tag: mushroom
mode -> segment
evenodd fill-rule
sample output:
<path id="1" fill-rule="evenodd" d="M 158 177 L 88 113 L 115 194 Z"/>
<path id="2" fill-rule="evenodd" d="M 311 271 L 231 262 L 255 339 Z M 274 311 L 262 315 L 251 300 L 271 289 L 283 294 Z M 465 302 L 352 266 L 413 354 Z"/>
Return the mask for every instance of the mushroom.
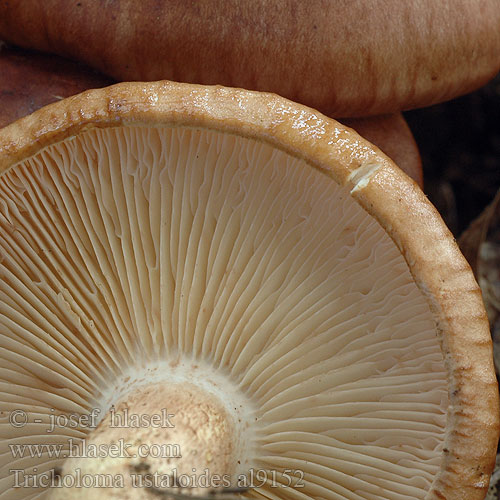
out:
<path id="1" fill-rule="evenodd" d="M 464 94 L 484 84 L 500 70 L 500 11 L 497 0 L 457 0 L 406 2 L 398 0 L 353 0 L 346 2 L 311 0 L 304 2 L 289 0 L 257 0 L 244 2 L 200 0 L 195 2 L 144 0 L 118 0 L 110 2 L 51 0 L 0 0 L 0 38 L 24 47 L 53 52 L 83 61 L 118 80 L 153 80 L 166 79 L 205 84 L 219 84 L 274 92 L 317 109 L 331 116 L 340 117 L 393 113 L 405 109 L 426 106 Z"/>
<path id="2" fill-rule="evenodd" d="M 46 107 L 0 131 L 0 357 L 1 397 L 0 485 L 5 499 L 36 497 L 43 492 L 42 480 L 54 485 L 47 498 L 154 498 L 172 493 L 211 491 L 200 482 L 203 475 L 224 477 L 232 487 L 248 488 L 243 498 L 294 499 L 483 499 L 494 460 L 499 427 L 499 406 L 487 319 L 476 282 L 445 225 L 419 188 L 384 155 L 350 129 L 310 109 L 274 95 L 224 88 L 160 82 L 120 84 L 103 90 L 90 91 Z M 64 460 L 74 442 L 84 439 L 81 445 L 144 446 L 143 457 L 85 454 Z M 60 445 L 61 456 L 15 456 L 12 452 L 27 444 Z M 152 448 L 158 445 L 179 445 L 181 457 L 155 457 Z M 139 476 L 162 478 L 164 482 L 137 490 L 131 482 Z M 176 472 L 193 478 L 191 483 L 165 484 Z M 117 488 L 94 488 L 110 476 Z M 63 488 L 50 483 L 57 468 Z M 113 418 L 125 419 L 122 430 Z"/>
<path id="3" fill-rule="evenodd" d="M 405 119 L 401 113 L 396 113 L 388 115 L 383 115 L 372 117 L 348 118 L 338 119 L 341 123 L 354 129 L 360 135 L 378 147 L 398 165 L 403 171 L 417 182 L 422 189 L 423 185 L 423 176 L 422 163 L 419 150 L 412 133 Z"/>
<path id="4" fill-rule="evenodd" d="M 109 85 L 114 82 L 82 65 L 66 60 L 60 57 L 27 51 L 12 47 L 0 47 L 0 128 L 48 104 L 88 89 Z M 343 123 L 353 128 L 364 137 L 377 146 L 422 187 L 423 181 L 421 161 L 417 145 L 409 128 L 401 113 L 363 118 L 342 119 Z"/>
<path id="5" fill-rule="evenodd" d="M 48 104 L 92 88 L 104 87 L 115 83 L 110 79 L 81 64 L 52 55 L 43 54 L 2 45 L 0 44 L 0 128 Z"/>

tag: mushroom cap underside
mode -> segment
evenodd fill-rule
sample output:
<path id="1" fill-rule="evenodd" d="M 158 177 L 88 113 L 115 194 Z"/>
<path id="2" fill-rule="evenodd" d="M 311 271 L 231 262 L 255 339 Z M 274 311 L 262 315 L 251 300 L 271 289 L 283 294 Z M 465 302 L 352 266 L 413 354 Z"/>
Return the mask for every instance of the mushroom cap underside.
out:
<path id="1" fill-rule="evenodd" d="M 2 396 L 7 413 L 2 418 L 2 487 L 7 498 L 26 498 L 26 488 L 12 488 L 21 473 L 47 474 L 64 461 L 47 456 L 12 459 L 13 445 L 53 443 L 68 448 L 68 441 L 91 435 L 86 426 L 61 426 L 47 438 L 52 414 L 87 415 L 96 407 L 103 413 L 134 390 L 148 384 L 191 384 L 216 397 L 226 408 L 235 438 L 231 453 L 234 468 L 225 472 L 245 477 L 249 469 L 265 472 L 265 480 L 244 495 L 268 498 L 439 498 L 481 498 L 486 488 L 498 431 L 498 404 L 487 322 L 473 276 L 439 217 L 419 189 L 384 156 L 349 129 L 309 109 L 272 95 L 215 87 L 201 87 L 164 82 L 151 84 L 124 84 L 74 97 L 46 108 L 0 131 L 1 316 L 2 328 Z M 27 414 L 28 425 L 16 427 L 7 419 L 16 411 Z M 286 470 L 296 471 L 305 486 L 287 483 Z"/>

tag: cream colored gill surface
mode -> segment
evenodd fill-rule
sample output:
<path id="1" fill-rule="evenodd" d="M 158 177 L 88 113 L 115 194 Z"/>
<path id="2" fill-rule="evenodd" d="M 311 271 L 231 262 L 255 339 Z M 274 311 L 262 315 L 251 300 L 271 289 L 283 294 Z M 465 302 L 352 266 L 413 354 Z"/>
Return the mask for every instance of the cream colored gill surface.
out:
<path id="1" fill-rule="evenodd" d="M 267 144 L 213 131 L 178 128 L 123 127 L 90 130 L 50 147 L 0 177 L 0 362 L 1 440 L 0 499 L 36 498 L 40 489 L 13 488 L 12 469 L 47 471 L 62 462 L 45 451 L 40 458 L 13 458 L 9 444 L 66 443 L 70 437 L 84 437 L 88 429 L 65 426 L 46 433 L 51 413 L 88 413 L 94 406 L 108 410 L 119 379 L 126 384 L 153 364 L 171 363 L 156 379 L 178 381 L 183 372 L 221 380 L 247 401 L 251 424 L 247 461 L 257 470 L 268 470 L 266 483 L 245 495 L 250 498 L 293 499 L 423 499 L 440 467 L 447 409 L 446 373 L 430 309 L 413 281 L 403 257 L 377 222 L 325 174 Z M 16 429 L 7 418 L 14 409 L 28 412 L 30 424 Z"/>

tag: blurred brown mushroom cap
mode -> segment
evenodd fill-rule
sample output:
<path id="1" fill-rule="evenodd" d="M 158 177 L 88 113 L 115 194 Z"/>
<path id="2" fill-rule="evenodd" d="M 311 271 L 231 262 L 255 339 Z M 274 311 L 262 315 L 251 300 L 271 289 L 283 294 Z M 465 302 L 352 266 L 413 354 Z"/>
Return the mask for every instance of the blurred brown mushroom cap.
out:
<path id="1" fill-rule="evenodd" d="M 397 0 L 358 0 L 347 2 L 313 0 L 308 2 L 260 0 L 252 2 L 171 0 L 162 2 L 125 0 L 109 2 L 50 0 L 1 0 L 0 5 L 0 38 L 22 46 L 56 53 L 83 61 L 119 80 L 152 80 L 165 79 L 206 84 L 220 84 L 273 92 L 315 108 L 331 116 L 360 116 L 389 113 L 433 104 L 468 92 L 482 85 L 500 70 L 500 11 L 497 0 L 459 0 L 404 2 Z"/>
<path id="2" fill-rule="evenodd" d="M 25 116 L 46 105 L 89 89 L 106 86 L 112 83 L 111 79 L 100 74 L 84 65 L 56 56 L 0 45 L 0 128 L 5 126 L 14 121 Z"/>

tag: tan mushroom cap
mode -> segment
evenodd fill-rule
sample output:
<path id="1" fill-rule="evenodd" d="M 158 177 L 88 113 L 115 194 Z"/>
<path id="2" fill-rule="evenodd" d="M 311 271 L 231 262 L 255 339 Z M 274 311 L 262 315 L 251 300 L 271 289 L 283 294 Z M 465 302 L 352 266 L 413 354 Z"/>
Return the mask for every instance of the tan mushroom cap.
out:
<path id="1" fill-rule="evenodd" d="M 404 2 L 397 0 L 355 0 L 347 2 L 322 1 L 264 0 L 242 2 L 205 0 L 194 2 L 143 0 L 124 0 L 109 2 L 50 0 L 0 1 L 0 37 L 21 46 L 52 52 L 81 60 L 119 80 L 155 80 L 164 79 L 203 84 L 219 84 L 273 92 L 317 109 L 333 117 L 382 114 L 429 105 L 461 95 L 482 85 L 500 70 L 500 11 L 497 0 L 455 0 Z"/>
<path id="2" fill-rule="evenodd" d="M 417 182 L 422 189 L 424 182 L 423 175 L 422 162 L 417 144 L 409 127 L 401 112 L 393 114 L 360 118 L 340 119 L 341 123 L 354 129 L 357 133 L 370 142 L 378 147 L 388 156 L 408 175 Z"/>
<path id="3" fill-rule="evenodd" d="M 51 414 L 88 415 L 95 407 L 106 413 L 112 404 L 130 402 L 152 385 L 195 387 L 211 400 L 210 408 L 224 407 L 225 422 L 208 427 L 211 433 L 222 425 L 234 445 L 216 472 L 239 477 L 250 468 L 265 472 L 265 481 L 243 497 L 278 499 L 442 498 L 483 499 L 496 452 L 499 408 L 488 325 L 477 284 L 448 230 L 418 187 L 382 154 L 352 131 L 314 111 L 273 95 L 233 89 L 164 83 L 124 84 L 85 93 L 47 107 L 0 131 L 0 291 L 1 355 L 0 487 L 6 499 L 27 498 L 25 488 L 13 488 L 13 470 L 46 474 L 63 464 L 64 478 L 71 478 L 62 458 L 13 458 L 9 445 L 56 442 L 68 448 L 68 439 L 95 438 L 88 425 L 61 426 L 47 437 Z M 8 421 L 14 410 L 27 412 L 28 425 L 16 428 Z M 190 412 L 180 414 L 179 429 L 187 429 Z M 85 498 L 82 492 L 68 486 L 68 498 Z M 114 498 L 112 489 L 99 489 L 100 498 Z M 287 481 L 290 468 L 302 486 Z M 210 468 L 209 455 L 196 466 Z M 160 412 L 165 400 L 147 409 Z M 145 490 L 141 498 L 154 498 L 154 492 Z"/>

